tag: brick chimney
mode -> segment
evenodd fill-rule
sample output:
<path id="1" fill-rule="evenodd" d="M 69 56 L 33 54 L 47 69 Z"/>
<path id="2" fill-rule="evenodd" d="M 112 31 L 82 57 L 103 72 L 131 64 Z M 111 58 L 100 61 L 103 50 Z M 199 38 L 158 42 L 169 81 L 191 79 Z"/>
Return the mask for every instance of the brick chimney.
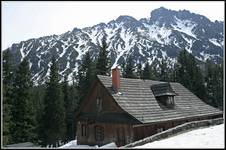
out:
<path id="1" fill-rule="evenodd" d="M 112 85 L 115 91 L 118 92 L 119 92 L 120 86 L 120 71 L 118 67 L 116 65 L 116 68 L 112 69 Z"/>

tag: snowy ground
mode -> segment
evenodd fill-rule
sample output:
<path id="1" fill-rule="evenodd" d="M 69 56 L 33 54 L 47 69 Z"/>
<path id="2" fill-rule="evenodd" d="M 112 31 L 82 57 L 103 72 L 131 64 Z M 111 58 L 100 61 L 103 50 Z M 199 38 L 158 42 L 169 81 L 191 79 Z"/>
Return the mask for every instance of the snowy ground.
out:
<path id="1" fill-rule="evenodd" d="M 158 141 L 153 141 L 155 142 L 145 144 L 141 146 L 133 147 L 136 148 L 223 148 L 225 147 L 224 142 L 224 124 L 220 124 L 222 125 L 211 126 L 207 128 L 204 128 L 198 129 L 184 133 L 165 139 Z M 86 149 L 105 148 L 109 148 L 113 149 L 118 147 L 114 143 L 110 143 L 105 145 L 101 147 L 96 146 L 98 145 L 93 146 L 85 145 L 77 145 L 77 140 L 74 140 L 58 148 L 64 148 L 71 149 L 69 148 L 82 149 Z"/>
<path id="2" fill-rule="evenodd" d="M 72 148 L 79 149 L 81 148 L 82 149 L 87 149 L 102 148 L 117 148 L 116 144 L 114 143 L 110 143 L 100 147 L 96 146 L 98 145 L 93 146 L 85 145 L 77 145 L 77 140 L 72 140 L 74 141 L 71 141 L 68 143 L 58 148 L 65 148 L 69 149 L 71 148 L 74 149 Z"/>
<path id="3" fill-rule="evenodd" d="M 6 147 L 11 149 L 16 148 L 31 148 L 29 149 L 36 148 L 41 148 L 41 147 L 34 144 L 30 142 L 25 142 L 23 143 L 19 143 L 7 145 Z"/>
<path id="4" fill-rule="evenodd" d="M 198 129 L 175 136 L 165 139 L 159 141 L 155 141 L 150 143 L 145 144 L 141 146 L 133 147 L 136 148 L 223 148 L 225 147 L 224 142 L 224 124 L 220 124 L 222 125 L 211 126 L 207 128 Z"/>

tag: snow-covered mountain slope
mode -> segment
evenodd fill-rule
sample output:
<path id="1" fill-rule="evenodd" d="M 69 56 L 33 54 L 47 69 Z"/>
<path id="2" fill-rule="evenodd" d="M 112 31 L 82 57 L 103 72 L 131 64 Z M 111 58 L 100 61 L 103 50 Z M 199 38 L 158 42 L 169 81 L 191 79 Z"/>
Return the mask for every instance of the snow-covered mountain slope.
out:
<path id="1" fill-rule="evenodd" d="M 77 70 L 80 62 L 85 52 L 90 51 L 93 58 L 97 57 L 99 49 L 98 48 L 97 43 L 101 41 L 102 37 L 106 36 L 109 45 L 108 49 L 113 65 L 117 64 L 121 64 L 126 61 L 128 55 L 132 55 L 132 56 L 136 63 L 149 61 L 149 63 L 155 63 L 164 58 L 170 63 L 175 63 L 178 54 L 183 48 L 195 55 L 195 57 L 204 62 L 208 57 L 217 63 L 223 58 L 224 39 L 223 22 L 218 21 L 212 22 L 204 16 L 198 15 L 185 10 L 181 11 L 175 11 L 166 9 L 162 7 L 152 11 L 150 17 L 137 20 L 130 16 L 120 16 L 115 20 L 110 21 L 107 24 L 103 23 L 98 24 L 91 27 L 86 27 L 82 29 L 75 28 L 71 31 L 69 31 L 60 35 L 54 35 L 42 37 L 21 42 L 17 44 L 13 44 L 9 49 L 15 55 L 14 60 L 15 64 L 19 64 L 26 55 L 29 59 L 33 78 L 36 84 L 40 84 L 44 82 L 49 72 L 50 60 L 53 55 L 57 58 L 61 75 L 69 74 L 69 79 Z"/>
<path id="2" fill-rule="evenodd" d="M 145 145 L 134 147 L 137 148 L 223 148 L 225 147 L 224 142 L 224 124 L 220 124 L 222 125 L 211 126 L 207 128 L 198 129 L 175 136 L 165 139 L 159 141 L 155 141 L 150 143 L 144 144 Z"/>

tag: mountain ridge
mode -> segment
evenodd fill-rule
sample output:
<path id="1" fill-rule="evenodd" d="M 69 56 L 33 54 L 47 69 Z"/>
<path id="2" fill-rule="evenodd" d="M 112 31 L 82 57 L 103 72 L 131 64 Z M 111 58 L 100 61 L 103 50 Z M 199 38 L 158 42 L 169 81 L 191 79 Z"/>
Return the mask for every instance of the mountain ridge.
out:
<path id="1" fill-rule="evenodd" d="M 98 42 L 100 43 L 103 36 L 106 36 L 107 43 L 109 44 L 109 54 L 113 63 L 113 65 L 125 63 L 127 57 L 131 54 L 136 64 L 139 62 L 143 63 L 147 61 L 150 63 L 157 63 L 163 59 L 170 63 L 174 64 L 176 61 L 176 57 L 181 50 L 185 49 L 201 61 L 204 61 L 208 58 L 212 60 L 216 63 L 219 63 L 223 58 L 224 37 L 223 34 L 223 22 L 219 21 L 211 22 L 207 17 L 192 13 L 186 10 L 175 11 L 161 7 L 152 11 L 149 18 L 142 18 L 138 20 L 131 16 L 126 15 L 122 15 L 117 18 L 106 23 L 100 23 L 89 27 L 85 27 L 80 29 L 75 27 L 70 31 L 57 35 L 55 34 L 36 38 L 32 38 L 13 45 L 9 49 L 13 54 L 15 64 L 19 64 L 26 55 L 30 62 L 32 77 L 36 84 L 40 84 L 44 83 L 49 72 L 50 60 L 53 55 L 56 57 L 59 63 L 59 69 L 63 80 L 63 75 L 68 74 L 70 79 L 77 70 L 82 57 L 86 51 L 90 51 L 92 57 L 96 58 L 98 54 Z"/>

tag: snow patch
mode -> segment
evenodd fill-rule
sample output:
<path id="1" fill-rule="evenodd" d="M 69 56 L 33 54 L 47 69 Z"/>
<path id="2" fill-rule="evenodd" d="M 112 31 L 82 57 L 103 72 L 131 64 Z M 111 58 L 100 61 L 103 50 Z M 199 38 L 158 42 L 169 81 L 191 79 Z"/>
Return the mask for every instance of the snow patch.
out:
<path id="1" fill-rule="evenodd" d="M 203 58 L 203 59 L 199 57 L 196 56 L 196 58 L 202 61 L 204 60 L 205 62 L 208 58 L 209 59 L 216 57 L 221 57 L 219 54 L 215 55 L 206 54 L 203 50 L 200 54 Z"/>
<path id="2" fill-rule="evenodd" d="M 163 27 L 160 28 L 160 27 L 155 24 L 151 25 L 151 26 L 147 24 L 144 23 L 144 25 L 147 29 L 148 27 L 148 35 L 147 32 L 143 32 L 144 31 L 140 29 L 138 30 L 141 31 L 142 31 L 141 33 L 140 31 L 141 35 L 146 36 L 148 36 L 151 40 L 156 41 L 161 44 L 165 44 L 166 45 L 170 44 L 171 40 L 169 37 L 171 35 L 172 31 L 166 28 L 164 24 Z"/>
<path id="3" fill-rule="evenodd" d="M 83 55 L 84 57 L 84 54 L 88 51 L 89 47 L 90 46 L 85 46 L 84 48 L 80 48 L 81 45 L 87 45 L 87 43 L 86 43 L 80 39 L 78 43 L 77 44 L 79 45 L 77 49 L 74 45 L 73 47 L 78 53 L 80 55 L 77 56 L 77 60 L 81 60 L 82 58 Z"/>
<path id="4" fill-rule="evenodd" d="M 62 45 L 63 51 L 59 56 L 60 57 L 61 57 L 65 54 L 68 47 L 69 46 Z"/>
<path id="5" fill-rule="evenodd" d="M 74 141 L 71 141 L 68 143 L 64 145 L 59 147 L 60 148 L 98 148 L 98 146 L 97 145 L 93 146 L 85 145 L 77 145 L 77 140 L 72 140 Z"/>
<path id="6" fill-rule="evenodd" d="M 81 149 L 94 148 L 92 149 L 97 148 L 117 148 L 117 146 L 114 142 L 104 145 L 100 147 L 96 146 L 98 145 L 93 146 L 85 145 L 77 145 L 77 140 L 72 140 L 74 141 L 71 141 L 68 143 L 64 145 L 59 147 L 60 148 L 77 148 L 75 149 L 83 148 Z"/>
<path id="7" fill-rule="evenodd" d="M 182 33 L 182 36 L 184 39 L 188 44 L 188 46 L 186 46 L 186 50 L 190 53 L 192 53 L 192 50 L 191 49 L 193 44 L 193 40 L 191 39 L 186 38 Z"/>
<path id="8" fill-rule="evenodd" d="M 133 47 L 135 43 L 133 41 L 135 40 L 132 40 L 132 42 L 129 40 L 133 39 L 133 35 L 130 33 L 126 32 L 126 31 L 123 27 L 121 32 L 120 35 L 120 36 L 125 43 L 125 47 L 124 48 L 120 47 L 118 47 L 117 52 L 117 57 L 114 64 L 112 65 L 115 66 L 116 66 L 118 62 L 118 61 L 123 54 L 127 52 L 128 53 L 129 53 L 128 49 L 129 50 Z"/>
<path id="9" fill-rule="evenodd" d="M 25 55 L 24 51 L 23 53 L 24 48 L 24 44 L 23 42 L 21 49 L 20 47 L 21 59 L 21 63 L 23 59 L 24 59 Z"/>
<path id="10" fill-rule="evenodd" d="M 174 45 L 181 49 L 181 48 L 178 43 L 178 41 L 177 43 L 175 39 L 174 41 Z"/>
<path id="11" fill-rule="evenodd" d="M 111 143 L 110 143 L 100 147 L 101 148 L 117 148 L 117 145 L 113 142 Z"/>
<path id="12" fill-rule="evenodd" d="M 139 52 L 144 58 L 145 56 L 140 45 L 138 45 L 139 49 Z M 147 48 L 146 47 L 146 49 L 147 49 Z"/>
<path id="13" fill-rule="evenodd" d="M 74 78 L 73 73 L 72 71 L 68 76 L 68 84 L 71 85 L 72 85 L 73 81 L 73 76 Z"/>
<path id="14" fill-rule="evenodd" d="M 33 65 L 31 61 L 29 60 L 28 59 L 29 65 L 29 69 L 31 69 L 32 65 Z"/>
<path id="15" fill-rule="evenodd" d="M 62 71 L 60 72 L 61 76 L 66 70 L 70 68 L 70 63 L 68 59 L 67 61 L 66 68 Z"/>
<path id="16" fill-rule="evenodd" d="M 44 70 L 44 68 L 41 69 L 38 73 L 35 74 L 35 75 L 32 77 L 32 80 L 34 80 L 34 83 L 35 85 L 38 85 L 38 81 L 39 81 L 40 77 L 42 77 L 40 75 L 41 72 Z M 35 80 L 34 79 L 35 79 Z"/>
<path id="17" fill-rule="evenodd" d="M 40 63 L 42 60 L 40 55 L 35 55 L 37 56 L 39 60 L 38 61 L 38 68 L 40 68 Z"/>
<path id="18" fill-rule="evenodd" d="M 97 44 L 97 40 L 96 40 L 98 32 L 98 30 L 91 31 L 91 35 L 90 33 L 89 35 L 91 39 L 92 43 Z"/>
<path id="19" fill-rule="evenodd" d="M 178 32 L 182 32 L 190 36 L 195 38 L 196 40 L 196 37 L 194 33 L 192 31 L 195 26 L 197 26 L 197 24 L 194 24 L 196 23 L 189 21 L 191 20 L 182 20 L 178 19 L 175 15 L 174 17 L 177 25 L 173 25 L 172 23 L 172 28 L 173 26 L 174 30 L 180 31 Z"/>
<path id="20" fill-rule="evenodd" d="M 208 40 L 210 41 L 210 42 L 217 46 L 222 47 L 223 47 L 222 43 L 220 43 L 216 40 L 218 39 L 213 38 Z"/>
<path id="21" fill-rule="evenodd" d="M 224 124 L 220 124 L 222 125 L 211 126 L 207 128 L 196 129 L 182 134 L 158 141 L 156 141 L 149 143 L 145 144 L 141 146 L 133 147 L 136 148 L 224 148 Z"/>
<path id="22" fill-rule="evenodd" d="M 43 47 L 39 46 L 36 50 L 36 52 L 41 51 L 39 50 Z"/>
<path id="23" fill-rule="evenodd" d="M 162 56 L 165 60 L 167 57 L 167 56 L 166 52 L 161 50 Z"/>
<path id="24" fill-rule="evenodd" d="M 211 57 L 210 54 L 203 53 L 205 52 L 203 50 L 200 54 L 202 57 L 203 55 L 204 61 L 205 61 Z M 200 58 L 199 57 L 199 59 L 200 59 Z"/>
<path id="25" fill-rule="evenodd" d="M 107 35 L 106 42 L 109 43 L 112 41 L 110 39 L 115 35 L 113 31 L 115 31 L 110 28 L 105 28 L 105 32 Z"/>

